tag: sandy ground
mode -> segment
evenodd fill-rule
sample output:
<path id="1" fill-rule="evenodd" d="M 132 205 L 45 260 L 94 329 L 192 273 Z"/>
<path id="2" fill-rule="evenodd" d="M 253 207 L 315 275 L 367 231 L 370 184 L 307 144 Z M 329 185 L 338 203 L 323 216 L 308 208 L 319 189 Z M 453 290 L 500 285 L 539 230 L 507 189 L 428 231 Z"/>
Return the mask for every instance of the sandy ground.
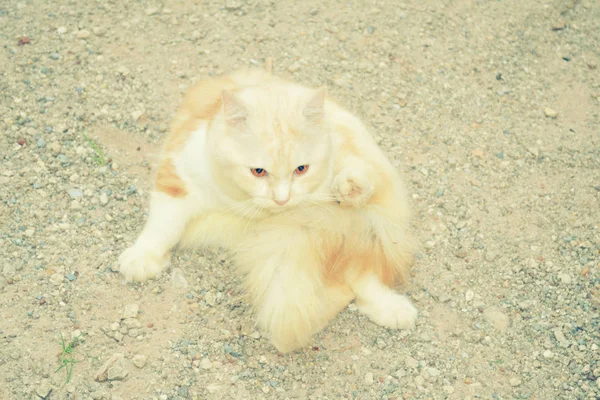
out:
<path id="1" fill-rule="evenodd" d="M 593 399 L 600 398 L 600 53 L 600 3 L 594 0 L 321 1 L 77 1 L 3 0 L 0 5 L 0 399 Z M 256 331 L 226 252 L 218 250 L 177 254 L 171 267 L 180 269 L 188 285 L 168 274 L 146 285 L 125 285 L 116 271 L 116 258 L 135 238 L 146 218 L 153 159 L 183 92 L 202 76 L 223 74 L 242 66 L 262 65 L 265 57 L 273 57 L 276 72 L 311 86 L 327 85 L 332 96 L 362 117 L 406 179 L 415 214 L 413 226 L 421 245 L 406 292 L 421 312 L 413 332 L 391 331 L 373 324 L 350 305 L 304 350 L 283 357 Z M 61 333 L 68 345 L 77 336 L 75 346 L 61 350 Z"/>

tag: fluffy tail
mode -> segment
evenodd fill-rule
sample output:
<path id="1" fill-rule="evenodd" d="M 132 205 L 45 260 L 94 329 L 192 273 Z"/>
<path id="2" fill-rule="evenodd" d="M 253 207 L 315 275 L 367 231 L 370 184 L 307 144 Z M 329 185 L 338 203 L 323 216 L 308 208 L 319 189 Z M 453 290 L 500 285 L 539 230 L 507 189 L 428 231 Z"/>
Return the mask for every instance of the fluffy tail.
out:
<path id="1" fill-rule="evenodd" d="M 376 273 L 382 283 L 389 287 L 406 282 L 409 268 L 413 260 L 413 252 L 415 248 L 415 240 L 410 236 L 408 224 L 408 209 L 398 210 L 379 209 L 375 206 L 367 212 L 369 221 L 373 231 L 373 241 L 371 247 L 367 253 L 369 258 L 371 259 L 370 264 L 373 272 Z M 395 212 L 396 215 L 391 215 L 390 211 Z M 407 207 L 402 204 L 397 207 Z"/>
<path id="2" fill-rule="evenodd" d="M 245 285 L 257 317 L 257 324 L 269 334 L 272 342 L 280 352 L 288 352 L 308 344 L 313 334 L 322 329 L 353 297 L 352 291 L 343 286 L 333 286 L 327 285 L 320 273 L 319 249 L 314 247 L 312 239 L 313 232 L 304 230 L 292 221 L 279 220 L 263 224 L 252 235 L 248 235 L 234 250 L 236 264 L 245 276 Z"/>
<path id="3" fill-rule="evenodd" d="M 406 282 L 416 246 L 416 242 L 410 233 L 410 210 L 399 189 L 397 194 L 386 204 L 370 204 L 362 209 L 335 207 L 313 209 L 307 218 L 317 222 L 318 226 L 312 226 L 317 234 L 312 235 L 314 242 L 313 246 L 321 251 L 320 262 L 325 280 L 334 284 L 344 284 L 370 273 L 375 274 L 388 288 Z M 321 217 L 314 216 L 321 212 Z M 303 224 L 306 229 L 310 224 Z"/>

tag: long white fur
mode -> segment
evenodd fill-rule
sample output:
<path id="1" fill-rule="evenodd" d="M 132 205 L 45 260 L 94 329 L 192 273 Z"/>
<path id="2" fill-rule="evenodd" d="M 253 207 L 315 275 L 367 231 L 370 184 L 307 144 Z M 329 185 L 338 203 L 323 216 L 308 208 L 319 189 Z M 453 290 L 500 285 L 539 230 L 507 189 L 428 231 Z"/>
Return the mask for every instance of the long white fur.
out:
<path id="1" fill-rule="evenodd" d="M 401 268 L 409 258 L 410 240 L 407 234 L 409 214 L 402 183 L 396 172 L 358 118 L 331 102 L 325 101 L 325 129 L 331 129 L 331 141 L 318 141 L 323 146 L 332 146 L 329 157 L 336 158 L 338 149 L 346 138 L 332 128 L 339 123 L 352 128 L 353 139 L 362 151 L 360 159 L 345 158 L 330 163 L 320 174 L 321 181 L 308 193 L 292 188 L 290 203 L 282 207 L 265 197 L 265 187 L 257 187 L 258 198 L 239 199 L 239 193 L 255 189 L 244 187 L 238 192 L 226 186 L 233 184 L 219 175 L 216 145 L 226 123 L 222 115 L 217 116 L 210 125 L 202 122 L 192 133 L 182 151 L 171 155 L 177 173 L 190 193 L 183 199 L 156 192 L 152 194 L 148 221 L 136 243 L 120 256 L 121 271 L 128 280 L 142 281 L 156 276 L 166 267 L 169 249 L 178 243 L 182 246 L 217 245 L 231 249 L 237 265 L 244 276 L 246 288 L 256 312 L 258 325 L 270 333 L 274 345 L 281 351 L 289 351 L 307 344 L 313 334 L 323 328 L 332 317 L 356 296 L 361 310 L 377 323 L 388 327 L 408 329 L 414 325 L 416 311 L 407 298 L 398 294 L 380 282 L 376 274 L 363 265 L 350 266 L 339 285 L 328 282 L 324 275 L 322 253 L 329 243 L 337 241 L 357 253 L 371 249 L 375 236 L 386 258 Z M 290 99 L 308 98 L 311 92 L 299 86 L 285 83 L 290 100 L 279 101 L 273 110 L 258 110 L 266 120 L 272 115 L 299 115 L 298 102 Z M 395 201 L 386 206 L 366 204 L 378 173 L 391 177 L 391 188 Z M 241 85 L 259 85 L 267 79 L 261 71 L 232 76 Z M 345 197 L 366 203 L 342 208 L 335 200 Z M 362 201 L 351 195 L 353 182 L 358 182 L 366 196 Z M 243 185 L 252 185 L 252 181 L 236 176 Z M 276 89 L 279 81 L 268 81 Z M 303 181 L 299 179 L 290 185 L 301 185 Z"/>

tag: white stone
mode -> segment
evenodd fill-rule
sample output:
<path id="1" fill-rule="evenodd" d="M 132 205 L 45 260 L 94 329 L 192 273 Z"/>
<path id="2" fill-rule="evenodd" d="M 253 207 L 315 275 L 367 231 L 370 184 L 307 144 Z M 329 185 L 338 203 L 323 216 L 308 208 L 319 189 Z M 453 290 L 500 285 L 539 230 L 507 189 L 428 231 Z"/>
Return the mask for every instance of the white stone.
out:
<path id="1" fill-rule="evenodd" d="M 86 30 L 81 30 L 77 32 L 75 36 L 79 39 L 85 39 L 89 38 L 90 34 L 90 32 Z"/>
<path id="2" fill-rule="evenodd" d="M 559 115 L 557 114 L 559 113 L 551 108 L 547 107 L 545 108 L 544 109 L 544 113 L 546 117 L 555 119 Z"/>
<path id="3" fill-rule="evenodd" d="M 104 205 L 108 204 L 109 200 L 109 199 L 108 195 L 104 192 L 103 191 L 100 195 L 99 199 L 101 204 Z"/>
<path id="4" fill-rule="evenodd" d="M 564 273 L 559 275 L 559 280 L 560 278 L 561 283 L 568 285 L 572 283 L 572 279 L 570 275 L 566 273 Z"/>
<path id="5" fill-rule="evenodd" d="M 139 305 L 137 304 L 129 304 L 124 307 L 123 312 L 123 318 L 136 318 L 139 312 Z"/>
<path id="6" fill-rule="evenodd" d="M 146 364 L 147 360 L 146 356 L 139 354 L 138 354 L 134 356 L 132 360 L 133 364 L 138 368 L 143 368 Z"/>
<path id="7" fill-rule="evenodd" d="M 467 290 L 465 294 L 465 298 L 467 302 L 469 302 L 473 300 L 474 296 L 474 292 L 471 290 Z"/>
<path id="8" fill-rule="evenodd" d="M 56 273 L 54 274 L 52 274 L 50 278 L 50 282 L 55 286 L 56 286 L 60 285 L 63 281 L 63 277 L 62 274 Z"/>
<path id="9" fill-rule="evenodd" d="M 184 289 L 188 287 L 188 282 L 183 272 L 180 268 L 174 268 L 172 272 L 172 287 L 176 289 Z"/>
<path id="10" fill-rule="evenodd" d="M 212 363 L 209 358 L 205 358 L 201 361 L 200 366 L 205 370 L 210 370 L 212 367 Z"/>

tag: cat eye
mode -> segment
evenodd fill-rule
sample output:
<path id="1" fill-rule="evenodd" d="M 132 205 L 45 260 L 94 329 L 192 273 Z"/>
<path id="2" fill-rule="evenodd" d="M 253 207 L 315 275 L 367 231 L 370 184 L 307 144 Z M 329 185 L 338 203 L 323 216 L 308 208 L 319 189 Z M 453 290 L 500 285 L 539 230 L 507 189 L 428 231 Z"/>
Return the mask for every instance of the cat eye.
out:
<path id="1" fill-rule="evenodd" d="M 251 171 L 254 176 L 258 177 L 262 177 L 266 175 L 266 170 L 265 170 L 261 168 L 252 168 Z"/>
<path id="2" fill-rule="evenodd" d="M 297 167 L 295 171 L 293 172 L 297 175 L 301 175 L 304 174 L 308 171 L 309 165 L 302 165 L 298 167 Z"/>

